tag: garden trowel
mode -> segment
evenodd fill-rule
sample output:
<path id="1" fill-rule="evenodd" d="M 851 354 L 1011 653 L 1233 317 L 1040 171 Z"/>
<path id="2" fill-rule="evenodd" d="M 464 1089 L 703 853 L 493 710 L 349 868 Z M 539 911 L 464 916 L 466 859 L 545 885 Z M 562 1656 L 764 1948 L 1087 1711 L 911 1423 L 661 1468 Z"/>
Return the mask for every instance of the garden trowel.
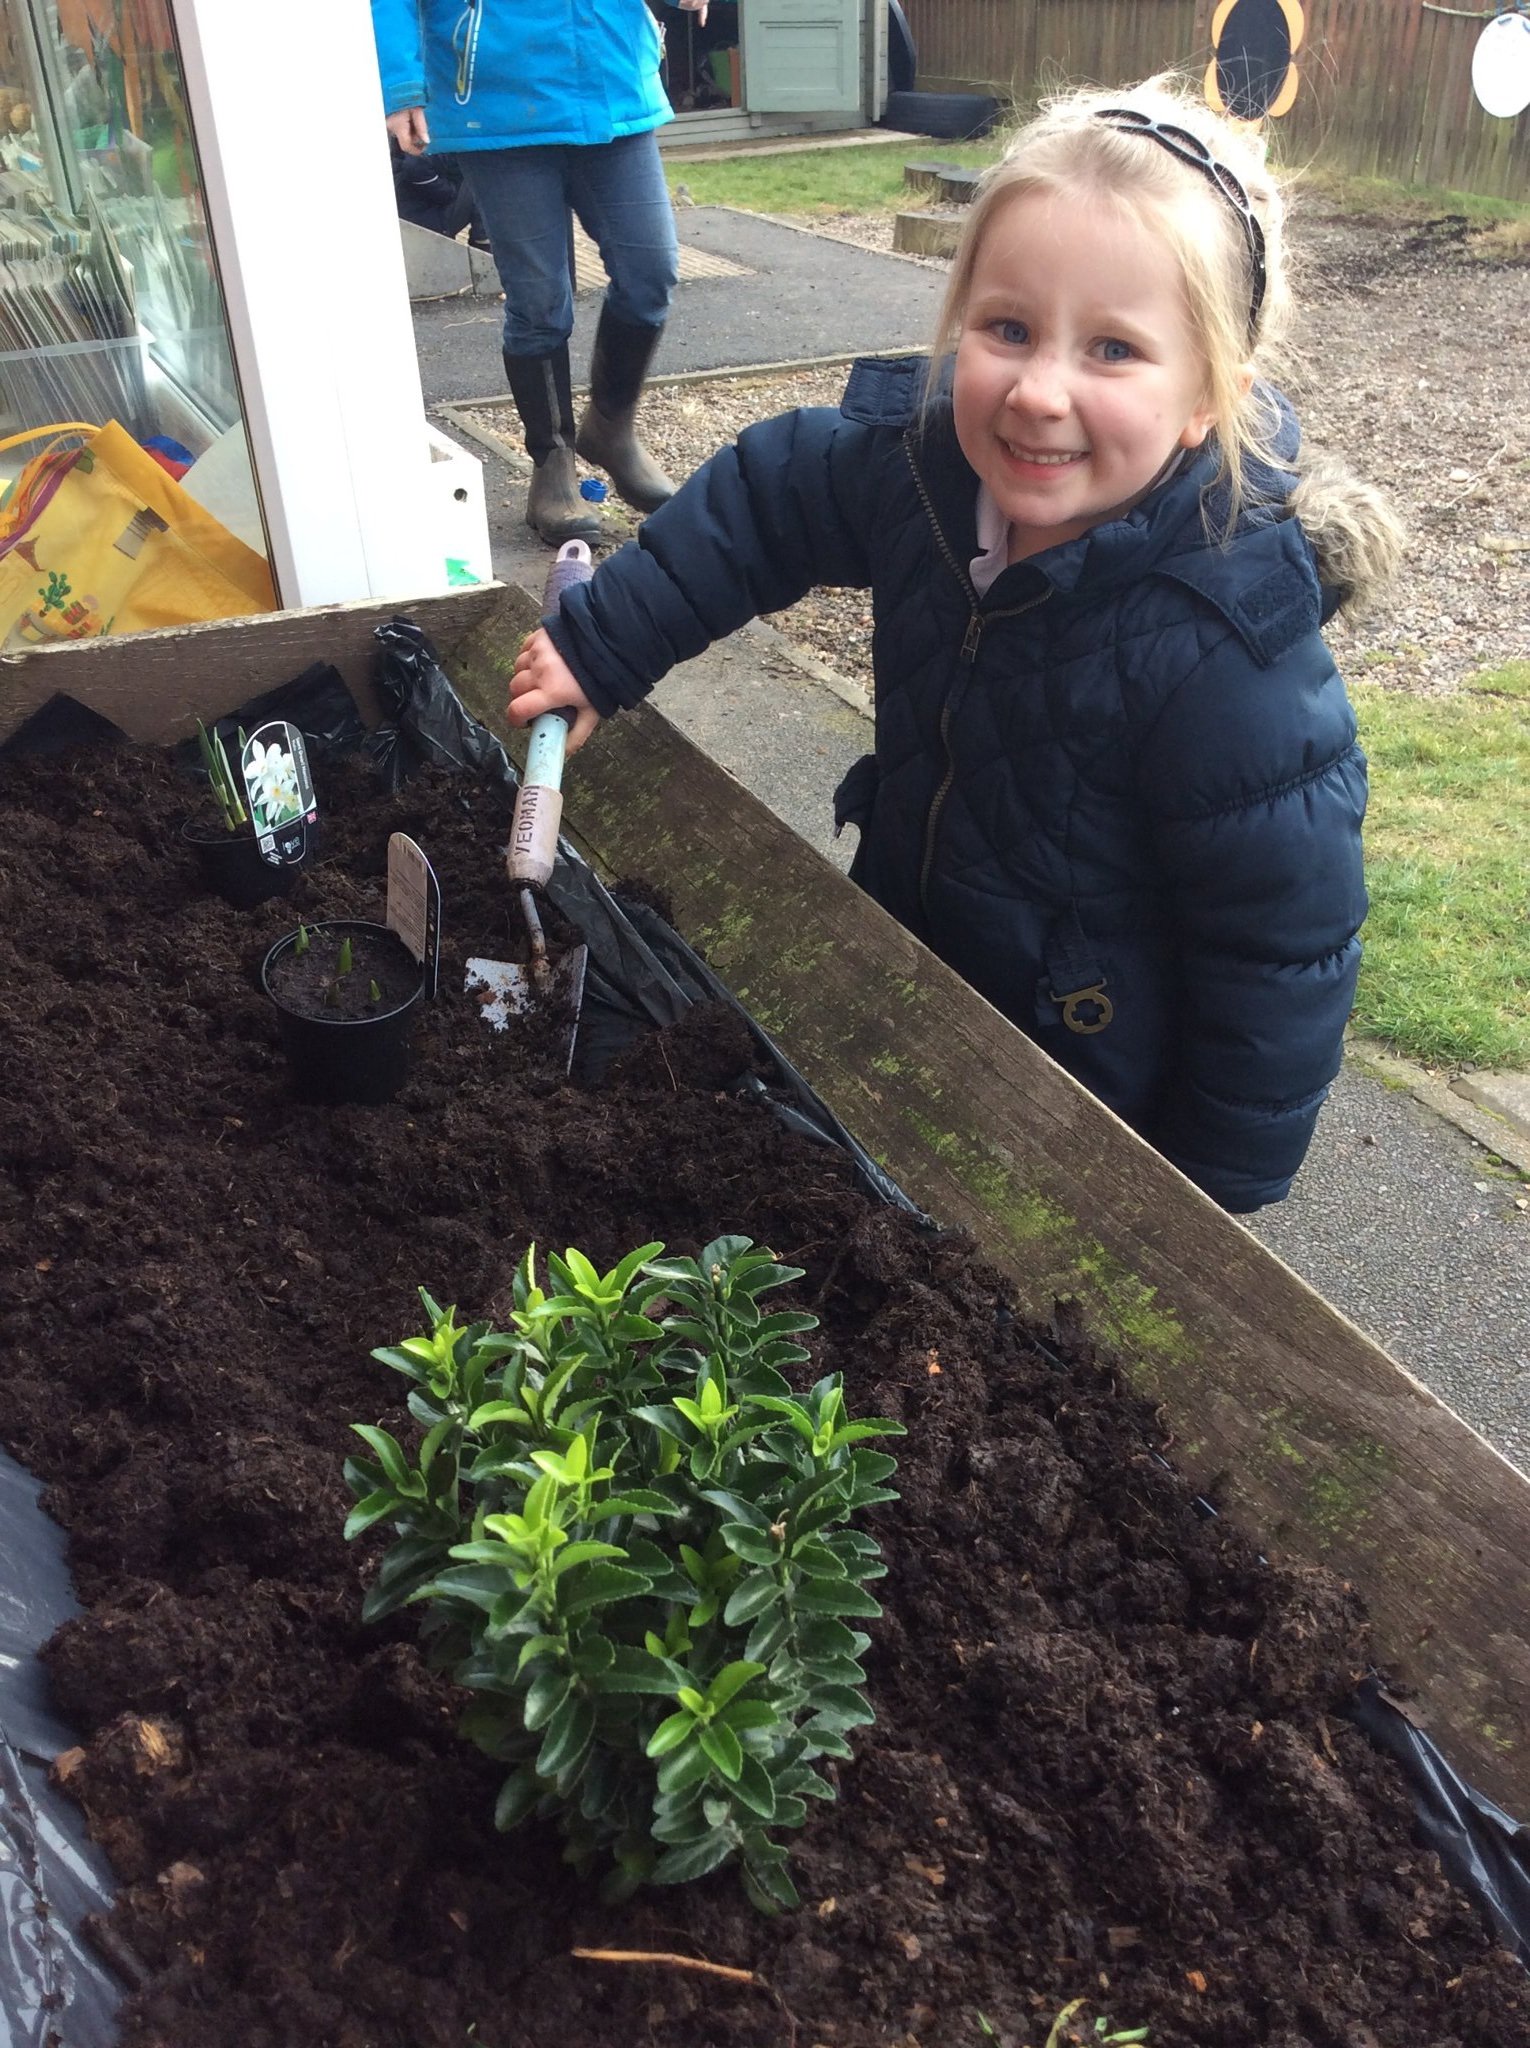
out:
<path id="1" fill-rule="evenodd" d="M 554 961 L 550 960 L 536 895 L 549 881 L 555 863 L 562 806 L 561 784 L 568 731 L 575 715 L 572 708 L 539 716 L 530 727 L 527 755 L 506 852 L 507 870 L 527 932 L 530 955 L 526 964 L 473 957 L 466 962 L 466 991 L 479 998 L 485 1019 L 496 1029 L 504 1029 L 511 1015 L 537 1011 L 545 1014 L 551 1028 L 566 1029 L 565 1070 L 571 1064 L 583 994 L 588 954 L 584 945 L 571 948 Z M 584 541 L 570 540 L 560 548 L 546 584 L 545 607 L 554 607 L 562 590 L 594 573 L 590 549 Z"/>

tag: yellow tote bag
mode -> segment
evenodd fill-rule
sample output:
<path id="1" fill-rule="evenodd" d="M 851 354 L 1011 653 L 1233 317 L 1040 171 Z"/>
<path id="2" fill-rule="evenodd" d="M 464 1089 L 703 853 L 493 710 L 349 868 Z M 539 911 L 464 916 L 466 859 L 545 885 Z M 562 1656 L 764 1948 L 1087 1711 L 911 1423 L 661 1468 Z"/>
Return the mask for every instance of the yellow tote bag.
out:
<path id="1" fill-rule="evenodd" d="M 113 420 L 100 428 L 45 428 L 39 433 L 84 432 L 89 438 L 76 450 L 49 449 L 29 463 L 0 505 L 0 643 L 10 649 L 266 612 L 277 608 L 274 588 L 266 562 L 206 511 Z"/>

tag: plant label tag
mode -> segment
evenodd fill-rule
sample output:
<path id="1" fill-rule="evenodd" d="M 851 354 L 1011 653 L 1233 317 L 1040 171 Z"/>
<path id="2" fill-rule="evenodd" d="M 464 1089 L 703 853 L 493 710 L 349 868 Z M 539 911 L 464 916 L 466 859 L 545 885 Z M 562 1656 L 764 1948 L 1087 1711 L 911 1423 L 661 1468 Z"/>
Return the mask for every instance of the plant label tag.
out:
<path id="1" fill-rule="evenodd" d="M 240 756 L 242 777 L 257 844 L 263 859 L 276 867 L 301 861 L 307 849 L 308 828 L 317 823 L 317 808 L 301 731 L 285 721 L 272 721 L 258 727 L 243 743 Z"/>
<path id="2" fill-rule="evenodd" d="M 394 833 L 389 837 L 386 922 L 423 967 L 426 999 L 433 999 L 438 991 L 440 923 L 440 888 L 431 865 L 415 841 L 404 833 Z"/>

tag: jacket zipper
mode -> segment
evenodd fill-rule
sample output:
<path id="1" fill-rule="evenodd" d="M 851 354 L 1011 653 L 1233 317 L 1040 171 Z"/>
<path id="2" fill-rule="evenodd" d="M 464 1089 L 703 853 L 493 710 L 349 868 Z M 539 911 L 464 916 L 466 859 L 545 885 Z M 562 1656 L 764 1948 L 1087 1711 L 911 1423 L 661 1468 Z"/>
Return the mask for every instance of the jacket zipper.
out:
<path id="1" fill-rule="evenodd" d="M 485 0 L 465 0 L 464 10 L 458 21 L 453 38 L 457 56 L 457 67 L 455 99 L 459 106 L 467 105 L 473 94 L 477 49 Z"/>
<path id="2" fill-rule="evenodd" d="M 985 625 L 990 621 L 1018 616 L 1039 606 L 1052 593 L 1050 584 L 1024 604 L 983 613 L 975 587 L 956 559 L 937 518 L 911 447 L 905 440 L 905 450 L 918 495 L 923 506 L 942 555 L 968 597 L 970 612 L 960 651 L 962 661 L 975 663 Z M 946 764 L 944 773 L 927 815 L 918 891 L 922 907 L 928 910 L 927 887 L 932 867 L 939 817 L 954 780 L 955 766 L 949 743 L 949 703 L 942 707 L 939 730 Z"/>

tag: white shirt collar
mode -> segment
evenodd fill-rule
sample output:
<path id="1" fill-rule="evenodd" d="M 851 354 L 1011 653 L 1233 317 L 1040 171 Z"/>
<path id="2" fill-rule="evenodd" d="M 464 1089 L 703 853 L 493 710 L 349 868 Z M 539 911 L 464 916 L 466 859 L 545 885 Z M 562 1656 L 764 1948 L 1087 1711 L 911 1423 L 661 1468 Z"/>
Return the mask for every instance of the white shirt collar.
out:
<path id="1" fill-rule="evenodd" d="M 976 529 L 979 552 L 969 564 L 969 574 L 974 587 L 981 598 L 1007 566 L 1011 525 L 985 485 L 980 483 L 977 502 Z"/>

